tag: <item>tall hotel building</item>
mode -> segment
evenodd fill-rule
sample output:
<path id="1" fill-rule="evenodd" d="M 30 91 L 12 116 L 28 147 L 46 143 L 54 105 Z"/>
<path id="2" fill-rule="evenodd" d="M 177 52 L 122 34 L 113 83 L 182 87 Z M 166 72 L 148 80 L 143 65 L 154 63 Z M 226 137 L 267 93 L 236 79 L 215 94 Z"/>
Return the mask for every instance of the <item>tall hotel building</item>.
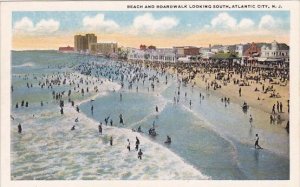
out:
<path id="1" fill-rule="evenodd" d="M 75 35 L 74 38 L 74 51 L 81 52 L 85 52 L 89 49 L 89 45 L 93 43 L 97 43 L 97 36 L 94 34 L 88 34 L 84 35 Z"/>
<path id="2" fill-rule="evenodd" d="M 110 55 L 116 53 L 117 53 L 118 49 L 117 43 L 115 42 L 103 42 L 99 43 L 93 43 L 89 45 L 89 52 L 92 54 Z"/>

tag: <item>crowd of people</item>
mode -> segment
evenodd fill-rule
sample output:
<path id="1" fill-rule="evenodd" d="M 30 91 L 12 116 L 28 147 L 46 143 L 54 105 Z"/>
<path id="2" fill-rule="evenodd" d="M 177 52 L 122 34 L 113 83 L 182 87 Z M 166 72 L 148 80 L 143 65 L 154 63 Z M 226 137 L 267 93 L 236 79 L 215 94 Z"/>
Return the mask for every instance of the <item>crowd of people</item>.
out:
<path id="1" fill-rule="evenodd" d="M 38 77 L 36 74 L 17 75 L 28 82 L 24 85 L 27 89 L 38 88 L 48 90 L 51 96 L 52 102 L 57 103 L 60 115 L 64 115 L 64 108 L 67 103 L 79 113 L 80 111 L 80 106 L 74 104 L 79 100 L 90 96 L 99 93 L 104 82 L 103 77 L 107 78 L 110 82 L 118 82 L 121 86 L 121 90 L 119 96 L 119 101 L 123 102 L 122 90 L 133 91 L 134 86 L 136 92 L 140 92 L 139 84 L 146 88 L 146 92 L 155 92 L 158 85 L 168 84 L 169 77 L 177 77 L 177 85 L 174 91 L 174 104 L 179 104 L 182 97 L 182 86 L 191 85 L 192 89 L 197 85 L 199 86 L 204 85 L 207 95 L 212 90 L 217 90 L 222 89 L 230 84 L 236 87 L 238 91 L 237 96 L 247 100 L 243 88 L 252 85 L 256 86 L 254 92 L 260 92 L 264 94 L 270 94 L 270 98 L 280 98 L 281 93 L 277 93 L 274 85 L 265 86 L 278 81 L 278 85 L 285 85 L 289 78 L 288 73 L 284 70 L 275 70 L 255 68 L 229 63 L 221 63 L 173 64 L 146 62 L 130 62 L 126 63 L 122 61 L 113 62 L 108 59 L 106 63 L 87 62 L 74 66 L 73 71 L 69 72 L 58 72 L 46 74 L 42 74 Z M 280 114 L 285 111 L 283 101 L 278 101 L 274 104 L 270 113 L 270 123 L 274 124 L 276 120 L 278 124 L 287 119 L 283 119 Z M 29 107 L 29 102 L 24 100 L 19 101 L 13 101 L 16 109 Z M 143 152 L 140 147 L 140 140 L 136 136 L 135 149 L 138 153 L 138 158 L 142 159 Z M 230 96 L 220 97 L 221 102 L 227 107 L 231 101 Z M 107 116 L 104 120 L 105 125 L 114 126 L 113 121 L 113 117 Z M 124 115 L 118 114 L 120 125 L 125 126 Z M 99 135 L 103 135 L 103 126 L 101 121 L 98 127 Z M 149 129 L 149 135 L 156 135 L 155 128 L 153 127 Z M 71 131 L 76 130 L 76 124 L 79 118 L 75 118 L 75 124 L 71 125 Z M 205 99 L 204 93 L 199 92 L 199 98 L 200 102 Z M 190 98 L 188 103 L 191 110 L 194 102 Z M 252 126 L 254 122 L 252 114 L 250 115 L 249 121 Z M 21 123 L 18 126 L 18 133 L 23 133 Z M 165 143 L 169 144 L 172 142 L 169 134 Z M 127 149 L 131 151 L 130 139 L 127 139 L 128 144 Z M 42 100 L 39 104 L 42 108 L 47 101 Z M 91 109 L 92 116 L 96 110 L 92 104 Z M 113 134 L 110 137 L 110 145 L 113 146 Z M 188 96 L 188 92 L 184 92 L 184 97 L 186 102 Z M 155 113 L 160 113 L 158 106 L 155 106 Z M 11 93 L 17 89 L 12 84 Z M 258 137 L 255 143 L 255 147 L 258 147 Z M 287 105 L 287 112 L 289 112 L 289 105 Z M 258 88 L 259 84 L 261 87 L 261 92 Z M 140 126 L 137 132 L 141 132 Z M 209 75 L 214 75 L 213 78 Z M 151 69 L 152 73 L 149 73 Z"/>

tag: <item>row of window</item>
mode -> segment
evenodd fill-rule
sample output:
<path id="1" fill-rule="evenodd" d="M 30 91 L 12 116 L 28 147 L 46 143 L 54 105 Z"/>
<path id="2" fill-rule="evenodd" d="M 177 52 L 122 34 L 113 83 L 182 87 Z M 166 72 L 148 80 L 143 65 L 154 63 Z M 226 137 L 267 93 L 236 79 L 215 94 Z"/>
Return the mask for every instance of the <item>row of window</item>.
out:
<path id="1" fill-rule="evenodd" d="M 174 61 L 177 59 L 173 56 L 151 56 L 147 58 L 146 56 L 146 59 L 144 55 L 140 55 L 132 54 L 134 55 L 129 55 L 129 59 L 140 59 L 142 60 L 147 59 L 152 60 L 167 61 Z"/>
<path id="2" fill-rule="evenodd" d="M 269 56 L 267 57 L 272 56 L 288 56 L 288 52 L 262 52 L 262 56 Z"/>

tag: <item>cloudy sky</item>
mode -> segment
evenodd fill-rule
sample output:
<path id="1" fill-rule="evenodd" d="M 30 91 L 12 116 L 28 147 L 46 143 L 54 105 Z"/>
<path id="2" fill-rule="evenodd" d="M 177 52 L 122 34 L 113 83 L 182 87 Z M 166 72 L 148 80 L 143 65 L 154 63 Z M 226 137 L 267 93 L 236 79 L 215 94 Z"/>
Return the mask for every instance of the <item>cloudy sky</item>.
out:
<path id="1" fill-rule="evenodd" d="M 138 47 L 140 44 L 153 45 L 160 47 L 169 47 L 181 45 L 207 46 L 210 44 L 231 44 L 253 42 L 269 42 L 275 40 L 282 42 L 289 43 L 290 15 L 288 11 L 230 11 L 226 12 L 214 11 L 181 11 L 159 12 L 119 12 L 115 11 L 105 12 L 13 12 L 12 28 L 13 30 L 13 49 L 56 49 L 60 46 L 74 45 L 73 38 L 74 34 L 95 33 L 98 37 L 98 41 L 114 41 L 118 42 L 120 46 Z"/>

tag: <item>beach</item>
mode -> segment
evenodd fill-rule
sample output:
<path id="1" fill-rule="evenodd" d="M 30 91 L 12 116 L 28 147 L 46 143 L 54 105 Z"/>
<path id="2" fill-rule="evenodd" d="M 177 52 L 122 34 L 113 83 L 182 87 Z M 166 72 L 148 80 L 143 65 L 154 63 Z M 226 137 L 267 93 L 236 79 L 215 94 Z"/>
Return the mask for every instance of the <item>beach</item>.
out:
<path id="1" fill-rule="evenodd" d="M 284 103 L 285 112 L 281 113 L 282 119 L 286 120 L 286 122 L 289 118 L 289 114 L 287 110 L 287 105 L 289 98 L 289 81 L 286 86 L 281 86 L 277 84 L 272 84 L 267 81 L 258 83 L 254 83 L 256 82 L 252 80 L 250 86 L 246 86 L 242 87 L 242 95 L 243 96 L 239 97 L 238 88 L 238 86 L 232 84 L 228 84 L 220 89 L 217 89 L 216 92 L 221 94 L 222 95 L 230 98 L 234 102 L 241 103 L 241 104 L 245 101 L 252 107 L 260 109 L 267 113 L 272 113 L 272 106 L 277 103 L 277 101 Z M 274 98 L 270 97 L 270 94 L 263 93 L 262 88 L 261 88 L 263 84 L 267 87 L 269 86 L 273 86 L 276 91 L 281 97 L 279 98 Z M 195 79 L 196 85 L 200 87 L 205 88 L 205 81 L 201 81 L 203 80 L 199 74 Z M 214 80 L 214 76 L 205 75 L 205 79 L 209 82 L 211 82 Z M 258 90 L 260 91 L 255 91 L 256 88 L 260 89 Z M 234 75 L 236 76 L 234 77 L 238 79 L 238 76 Z M 260 100 L 257 99 L 260 98 Z"/>
<path id="2" fill-rule="evenodd" d="M 151 180 L 155 179 L 196 180 L 218 179 L 233 180 L 272 179 L 285 180 L 289 178 L 289 135 L 285 127 L 288 120 L 287 103 L 289 96 L 289 84 L 282 86 L 259 80 L 267 87 L 272 85 L 281 98 L 270 98 L 270 93 L 262 93 L 261 84 L 248 80 L 250 86 L 240 86 L 233 83 L 233 79 L 239 79 L 240 74 L 233 74 L 225 85 L 223 80 L 215 80 L 215 73 L 204 72 L 207 68 L 195 67 L 197 72 L 194 78 L 186 81 L 186 77 L 192 73 L 188 68 L 174 70 L 173 66 L 166 65 L 120 61 L 113 59 L 76 54 L 62 54 L 55 51 L 12 52 L 12 99 L 11 112 L 13 119 L 11 123 L 11 169 L 12 180 L 43 180 L 47 179 L 62 180 L 110 180 L 114 179 L 131 180 Z M 270 123 L 271 108 L 277 101 L 283 103 L 283 112 L 276 112 L 273 116 L 280 114 L 282 123 Z M 140 147 L 143 152 L 141 161 L 135 151 L 136 137 L 141 141 Z M 259 150 L 254 148 L 255 133 L 260 135 L 260 145 L 265 149 Z M 151 136 L 147 131 L 154 127 L 158 136 Z M 243 101 L 250 106 L 246 112 L 242 110 Z M 168 135 L 172 138 L 172 144 L 164 144 Z M 99 123 L 102 123 L 103 134 L 98 134 Z M 21 122 L 23 131 L 19 134 L 17 126 Z M 22 100 L 29 103 L 28 107 L 20 105 Z M 224 102 L 223 97 L 230 98 L 230 102 Z M 126 148 L 130 142 L 132 150 L 128 151 Z M 211 88 L 206 88 L 211 82 L 215 82 Z M 212 89 L 216 85 L 221 85 L 221 88 Z M 253 116 L 253 122 L 249 122 L 250 115 Z M 114 144 L 109 146 L 111 136 Z M 239 97 L 239 86 L 243 90 Z M 257 86 L 260 91 L 254 91 Z M 139 127 L 142 132 L 138 132 Z"/>
<path id="3" fill-rule="evenodd" d="M 277 104 L 277 101 L 283 103 L 284 112 L 278 112 L 282 120 L 282 126 L 285 127 L 286 123 L 289 119 L 288 105 L 289 97 L 289 79 L 283 84 L 279 84 L 280 80 L 275 78 L 272 82 L 268 80 L 255 82 L 257 81 L 251 80 L 246 82 L 250 84 L 246 86 L 241 86 L 234 84 L 232 80 L 234 79 L 239 80 L 245 80 L 242 78 L 240 78 L 240 75 L 231 73 L 231 82 L 226 82 L 222 80 L 217 80 L 215 76 L 219 71 L 215 73 L 203 73 L 203 68 L 196 68 L 198 72 L 192 81 L 191 79 L 189 83 L 199 87 L 206 90 L 208 84 L 215 82 L 223 87 L 216 89 L 210 89 L 211 92 L 213 92 L 221 97 L 225 97 L 230 98 L 233 102 L 238 103 L 242 106 L 245 101 L 251 107 L 262 110 L 267 113 L 272 114 L 272 108 L 274 104 Z M 167 68 L 167 72 L 174 74 L 179 73 L 173 65 Z M 273 91 L 265 94 L 261 87 L 273 87 Z M 179 74 L 182 77 L 188 77 L 189 75 L 188 70 L 185 70 Z M 270 95 L 274 91 L 281 97 L 271 97 Z M 259 73 L 248 73 L 247 76 L 257 76 Z M 239 88 L 241 87 L 243 95 L 239 96 Z"/>

